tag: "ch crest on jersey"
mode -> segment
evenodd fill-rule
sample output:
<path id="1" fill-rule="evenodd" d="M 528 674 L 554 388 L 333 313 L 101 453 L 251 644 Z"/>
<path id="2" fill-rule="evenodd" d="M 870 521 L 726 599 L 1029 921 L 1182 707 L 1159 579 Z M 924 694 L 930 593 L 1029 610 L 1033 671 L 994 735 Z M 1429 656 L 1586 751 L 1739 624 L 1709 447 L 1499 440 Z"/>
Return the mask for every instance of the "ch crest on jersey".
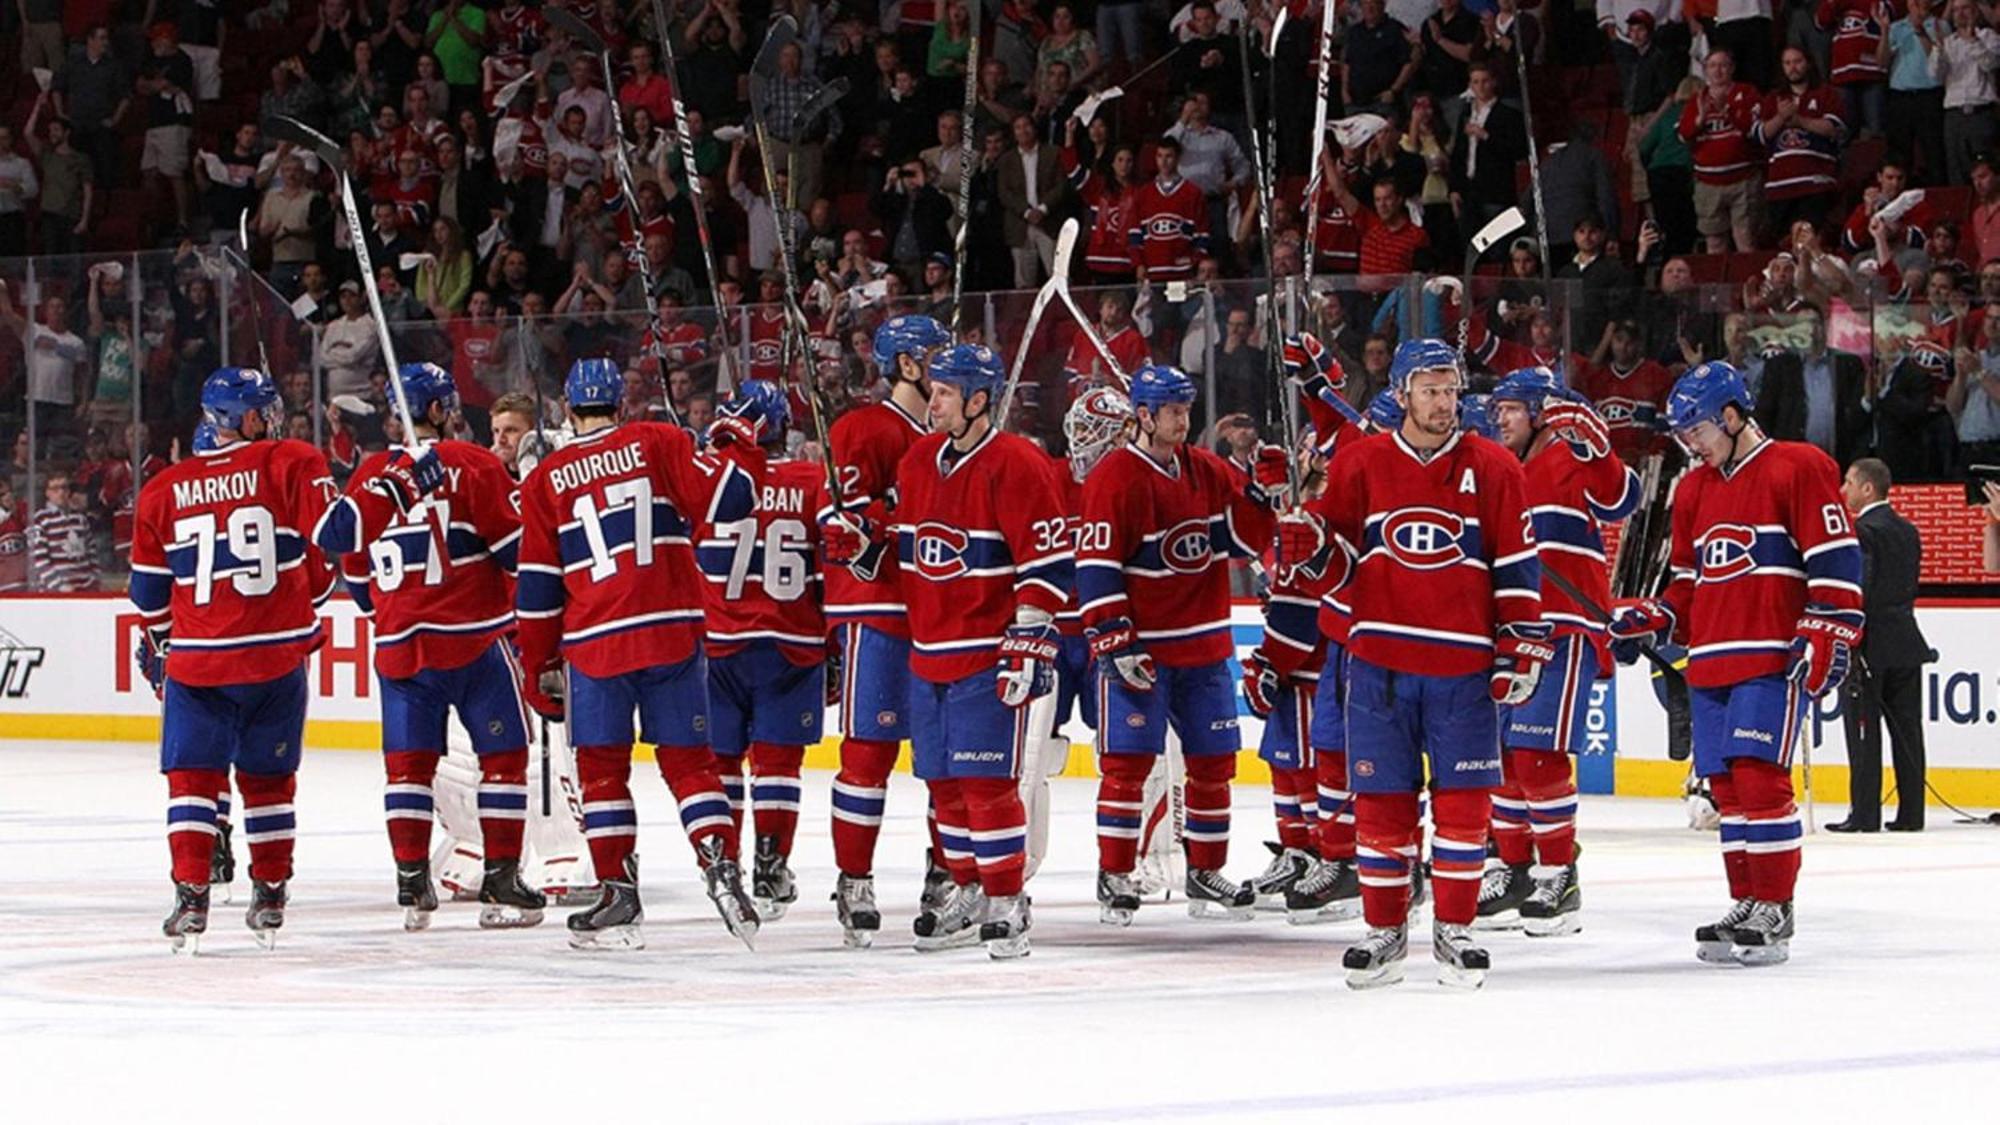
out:
<path id="1" fill-rule="evenodd" d="M 1167 567 L 1178 574 L 1198 574 L 1207 570 L 1211 562 L 1213 542 L 1211 524 L 1205 517 L 1183 521 L 1168 530 L 1161 539 L 1162 560 Z"/>
<path id="2" fill-rule="evenodd" d="M 750 341 L 750 350 L 753 363 L 761 365 L 779 363 L 781 356 L 780 341 L 776 339 L 762 339 Z"/>
<path id="3" fill-rule="evenodd" d="M 1703 539 L 1700 550 L 1700 579 L 1704 582 L 1723 582 L 1749 573 L 1757 567 L 1753 552 L 1757 537 L 1755 529 L 1743 525 L 1723 524 L 1710 529 Z"/>
<path id="4" fill-rule="evenodd" d="M 1597 403 L 1600 416 L 1609 424 L 1614 425 L 1631 421 L 1635 417 L 1634 404 L 1629 400 L 1618 398 L 1605 398 Z"/>
<path id="5" fill-rule="evenodd" d="M 1167 215 L 1156 215 L 1147 221 L 1146 232 L 1149 236 L 1167 238 L 1178 236 L 1182 230 L 1183 220 L 1177 216 Z"/>
<path id="6" fill-rule="evenodd" d="M 1433 508 L 1411 508 L 1392 513 L 1385 521 L 1382 532 L 1384 542 L 1393 556 L 1404 566 L 1418 570 L 1442 569 L 1466 559 L 1463 543 L 1465 520 L 1455 513 Z"/>
<path id="7" fill-rule="evenodd" d="M 968 569 L 966 554 L 971 539 L 963 530 L 943 524 L 926 523 L 918 526 L 914 535 L 913 556 L 920 574 L 930 579 L 951 579 L 964 574 Z"/>

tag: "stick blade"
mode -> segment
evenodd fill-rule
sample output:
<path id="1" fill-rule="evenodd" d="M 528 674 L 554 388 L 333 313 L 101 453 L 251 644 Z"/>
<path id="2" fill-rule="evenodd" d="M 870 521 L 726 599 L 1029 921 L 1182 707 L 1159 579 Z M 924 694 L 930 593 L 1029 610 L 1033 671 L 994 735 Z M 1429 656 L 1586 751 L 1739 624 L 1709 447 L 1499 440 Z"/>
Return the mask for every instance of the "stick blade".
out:
<path id="1" fill-rule="evenodd" d="M 1058 234 L 1053 260 L 1052 276 L 1066 280 L 1070 276 L 1072 259 L 1079 236 L 1079 225 L 1076 219 L 1072 218 L 1065 221 Z"/>
<path id="2" fill-rule="evenodd" d="M 547 22 L 562 32 L 587 51 L 596 54 L 602 54 L 606 48 L 605 40 L 598 31 L 571 11 L 546 4 L 541 11 Z"/>
<path id="3" fill-rule="evenodd" d="M 756 54 L 751 70 L 753 75 L 767 80 L 776 76 L 778 68 L 778 56 L 783 47 L 797 41 L 798 31 L 796 20 L 790 14 L 775 17 L 767 29 L 765 37 Z"/>
<path id="4" fill-rule="evenodd" d="M 1482 254 L 1490 247 L 1511 235 L 1526 225 L 1525 216 L 1517 205 L 1499 214 L 1474 235 L 1470 244 L 1474 254 Z"/>
<path id="5" fill-rule="evenodd" d="M 268 119 L 264 130 L 266 134 L 278 140 L 311 150 L 334 171 L 344 173 L 346 165 L 345 155 L 342 149 L 330 138 L 293 117 L 279 115 Z"/>

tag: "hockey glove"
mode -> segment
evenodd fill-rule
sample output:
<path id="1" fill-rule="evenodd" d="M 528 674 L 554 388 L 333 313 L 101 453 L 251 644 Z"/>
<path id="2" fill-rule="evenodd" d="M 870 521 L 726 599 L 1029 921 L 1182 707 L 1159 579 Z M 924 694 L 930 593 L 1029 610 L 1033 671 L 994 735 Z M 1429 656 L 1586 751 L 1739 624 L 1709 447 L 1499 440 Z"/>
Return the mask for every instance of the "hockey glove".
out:
<path id="1" fill-rule="evenodd" d="M 1329 557 L 1326 525 L 1319 516 L 1305 509 L 1297 509 L 1284 514 L 1279 518 L 1276 558 L 1281 573 L 1297 572 L 1316 579 L 1324 573 L 1324 566 Z"/>
<path id="2" fill-rule="evenodd" d="M 1130 618 L 1118 617 L 1086 631 L 1091 657 L 1098 660 L 1131 691 L 1151 691 L 1157 681 L 1157 672 L 1152 657 L 1139 646 L 1136 633 Z"/>
<path id="3" fill-rule="evenodd" d="M 872 581 L 878 573 L 888 545 L 886 530 L 866 513 L 837 509 L 820 522 L 821 539 L 828 562 L 847 567 L 862 581 Z"/>
<path id="4" fill-rule="evenodd" d="M 996 689 L 1001 702 L 1011 708 L 1019 708 L 1054 689 L 1055 661 L 1059 654 L 1059 641 L 1052 617 L 1045 611 L 1024 607 L 1017 609 L 1017 623 L 1008 627 L 1000 645 Z"/>
<path id="5" fill-rule="evenodd" d="M 406 516 L 426 497 L 443 484 L 445 475 L 434 444 L 426 447 L 413 459 L 406 451 L 398 451 L 391 455 L 376 477 L 367 482 L 368 487 L 391 502 L 402 516 Z"/>
<path id="6" fill-rule="evenodd" d="M 1259 646 L 1243 662 L 1242 692 L 1245 703 L 1253 714 L 1261 719 L 1268 718 L 1274 709 L 1284 680 L 1264 655 L 1263 649 Z"/>
<path id="7" fill-rule="evenodd" d="M 1855 651 L 1862 638 L 1865 619 L 1861 611 L 1839 609 L 1820 603 L 1811 603 L 1798 623 L 1791 649 L 1792 662 L 1788 675 L 1809 697 L 1819 698 L 1837 689 L 1847 677 Z"/>
<path id="8" fill-rule="evenodd" d="M 843 699 L 845 655 L 844 646 L 839 642 L 838 633 L 829 638 L 825 647 L 824 674 L 824 705 L 831 708 L 839 707 Z"/>
<path id="9" fill-rule="evenodd" d="M 531 675 L 523 685 L 523 698 L 530 708 L 548 721 L 560 723 L 565 719 L 565 695 L 566 685 L 562 672 L 550 671 L 537 676 Z"/>
<path id="10" fill-rule="evenodd" d="M 162 624 L 141 629 L 139 644 L 134 654 L 136 664 L 142 676 L 151 687 L 157 699 L 163 697 L 170 632 L 170 626 Z"/>
<path id="11" fill-rule="evenodd" d="M 1326 400 L 1345 385 L 1346 374 L 1332 353 L 1312 333 L 1301 333 L 1296 337 L 1286 339 L 1281 355 L 1286 376 L 1295 383 L 1301 393 L 1309 398 Z"/>
<path id="12" fill-rule="evenodd" d="M 1553 627 L 1545 622 L 1501 626 L 1496 640 L 1494 664 L 1489 686 L 1492 701 L 1503 706 L 1517 706 L 1527 701 L 1536 689 L 1543 666 L 1555 658 L 1556 652 L 1551 640 Z"/>
<path id="13" fill-rule="evenodd" d="M 719 452 L 733 445 L 739 444 L 748 447 L 756 447 L 761 424 L 759 421 L 739 414 L 724 413 L 713 419 L 706 432 L 707 443 L 713 449 Z"/>
<path id="14" fill-rule="evenodd" d="M 1572 401 L 1560 401 L 1544 406 L 1541 421 L 1559 438 L 1568 443 L 1575 456 L 1581 461 L 1593 461 L 1609 456 L 1612 451 L 1610 431 L 1603 418 L 1589 405 Z"/>
<path id="15" fill-rule="evenodd" d="M 1254 503 L 1273 511 L 1283 506 L 1289 494 L 1290 483 L 1288 454 L 1281 445 L 1265 444 L 1258 447 L 1254 457 L 1251 480 L 1245 485 L 1245 495 Z"/>
<path id="16" fill-rule="evenodd" d="M 1666 603 L 1656 599 L 1638 599 L 1623 604 L 1614 609 L 1607 630 L 1611 639 L 1611 650 L 1615 659 L 1622 664 L 1635 664 L 1644 649 L 1657 647 L 1669 643 L 1676 626 L 1676 617 Z"/>

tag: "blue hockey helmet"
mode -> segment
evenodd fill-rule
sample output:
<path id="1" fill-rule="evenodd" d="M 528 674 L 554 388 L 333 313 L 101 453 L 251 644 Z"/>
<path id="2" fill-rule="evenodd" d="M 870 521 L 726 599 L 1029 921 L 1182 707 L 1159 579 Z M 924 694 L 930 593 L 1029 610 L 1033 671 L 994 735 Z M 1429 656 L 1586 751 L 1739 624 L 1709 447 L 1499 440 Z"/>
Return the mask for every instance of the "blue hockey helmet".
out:
<path id="1" fill-rule="evenodd" d="M 968 401 L 975 392 L 984 391 L 996 401 L 1007 379 L 1004 367 L 997 353 L 987 346 L 978 344 L 955 344 L 933 353 L 928 360 L 928 376 L 933 383 L 943 383 L 957 389 Z"/>
<path id="2" fill-rule="evenodd" d="M 197 425 L 192 438 L 191 445 L 192 451 L 198 453 L 211 451 L 220 447 L 221 443 L 216 425 L 211 421 L 205 419 Z"/>
<path id="3" fill-rule="evenodd" d="M 589 358 L 578 360 L 572 365 L 565 382 L 565 398 L 570 408 L 615 408 L 620 401 L 623 391 L 623 376 L 617 364 L 609 358 Z"/>
<path id="4" fill-rule="evenodd" d="M 1541 412 L 1549 399 L 1567 399 L 1571 395 L 1560 376 L 1547 366 L 1523 367 L 1510 372 L 1500 380 L 1491 393 L 1491 403 L 1516 402 L 1525 406 L 1531 421 L 1539 422 Z"/>
<path id="5" fill-rule="evenodd" d="M 1385 388 L 1378 392 L 1370 402 L 1366 411 L 1366 419 L 1379 430 L 1385 432 L 1398 430 L 1401 426 L 1405 415 L 1404 407 L 1396 400 L 1393 390 Z"/>
<path id="6" fill-rule="evenodd" d="M 1197 390 L 1193 381 L 1180 369 L 1166 364 L 1148 363 L 1137 370 L 1131 377 L 1129 398 L 1134 409 L 1143 408 L 1155 413 L 1163 406 L 1170 403 L 1191 404 L 1196 398 Z"/>
<path id="7" fill-rule="evenodd" d="M 283 419 L 281 397 L 274 381 L 268 374 L 255 367 L 220 367 L 206 379 L 201 392 L 201 405 L 206 418 L 220 430 L 241 432 L 245 419 L 252 414 L 261 414 L 273 435 Z"/>
<path id="8" fill-rule="evenodd" d="M 457 411 L 460 405 L 458 392 L 451 375 L 437 364 L 427 362 L 403 363 L 398 369 L 412 419 L 420 423 L 426 420 L 432 403 L 442 404 L 447 414 Z"/>
<path id="9" fill-rule="evenodd" d="M 1389 375 L 1389 388 L 1398 391 L 1406 391 L 1411 376 L 1417 372 L 1431 370 L 1449 370 L 1459 377 L 1462 386 L 1463 371 L 1458 350 L 1442 340 L 1434 338 L 1416 338 L 1402 341 L 1395 349 Z"/>
<path id="10" fill-rule="evenodd" d="M 910 354 L 923 365 L 931 351 L 951 345 L 951 334 L 934 318 L 919 313 L 892 317 L 878 328 L 872 339 L 873 357 L 882 374 L 893 380 L 898 374 L 897 356 Z"/>
<path id="11" fill-rule="evenodd" d="M 1479 394 L 1467 394 L 1460 397 L 1459 410 L 1461 428 L 1491 440 L 1498 440 L 1498 431 L 1491 413 L 1489 403 L 1497 395 Z"/>
<path id="12" fill-rule="evenodd" d="M 1670 428 L 1677 432 L 1689 430 L 1704 422 L 1722 423 L 1724 408 L 1733 404 L 1746 413 L 1751 409 L 1752 400 L 1741 372 L 1731 364 L 1721 361 L 1711 361 L 1697 366 L 1680 377 L 1669 396 L 1666 413 Z"/>
<path id="13" fill-rule="evenodd" d="M 790 405 L 786 393 L 775 383 L 768 380 L 754 379 L 745 381 L 736 388 L 731 397 L 718 408 L 720 413 L 741 418 L 756 425 L 760 444 L 783 440 L 790 424 Z"/>

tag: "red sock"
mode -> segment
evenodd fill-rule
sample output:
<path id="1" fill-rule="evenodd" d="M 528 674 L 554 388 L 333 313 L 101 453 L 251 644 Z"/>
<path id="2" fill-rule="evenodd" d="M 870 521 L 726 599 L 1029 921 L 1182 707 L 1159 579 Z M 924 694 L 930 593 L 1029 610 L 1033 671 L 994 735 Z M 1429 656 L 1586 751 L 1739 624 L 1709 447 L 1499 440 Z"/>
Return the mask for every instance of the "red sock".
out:
<path id="1" fill-rule="evenodd" d="M 527 813 L 527 751 L 523 749 L 493 752 L 480 756 L 481 776 L 478 797 L 480 821 L 486 860 L 520 860 Z"/>
<path id="2" fill-rule="evenodd" d="M 1413 793 L 1363 794 L 1354 795 L 1356 823 L 1356 854 L 1365 919 L 1370 927 L 1394 927 L 1407 922 L 1410 891 L 1410 871 L 1416 859 L 1418 826 L 1417 795 Z"/>
<path id="3" fill-rule="evenodd" d="M 1528 753 L 1524 751 L 1503 751 L 1501 757 L 1503 772 L 1503 784 L 1491 793 L 1491 833 L 1500 861 L 1510 866 L 1524 866 L 1533 863 L 1534 846 L 1527 799 L 1520 782 L 1518 754 Z"/>
<path id="4" fill-rule="evenodd" d="M 741 755 L 732 756 L 717 754 L 716 759 L 718 775 L 723 791 L 728 801 L 732 825 L 732 836 L 740 840 L 742 827 L 745 817 L 745 805 L 746 789 L 745 773 L 746 757 Z"/>
<path id="5" fill-rule="evenodd" d="M 974 849 L 979 880 L 988 898 L 1018 895 L 1022 891 L 1025 869 L 1026 815 L 1020 796 L 1019 782 L 1012 777 L 960 779 L 957 788 L 965 809 Z"/>
<path id="6" fill-rule="evenodd" d="M 434 780 L 442 755 L 430 750 L 405 751 L 385 751 L 384 815 L 393 858 L 400 865 L 428 860 L 434 817 Z"/>
<path id="7" fill-rule="evenodd" d="M 800 775 L 805 747 L 756 742 L 750 746 L 750 762 L 753 776 L 751 785 L 756 837 L 775 837 L 779 856 L 789 856 L 793 847 L 802 796 Z"/>
<path id="8" fill-rule="evenodd" d="M 717 759 L 708 746 L 656 747 L 656 758 L 659 769 L 678 804 L 681 822 L 690 842 L 698 848 L 702 842 L 713 836 L 723 837 L 725 858 L 736 859 L 739 851 L 728 800 L 717 770 Z"/>
<path id="9" fill-rule="evenodd" d="M 949 871 L 954 883 L 963 886 L 976 882 L 978 878 L 977 862 L 971 834 L 969 816 L 959 789 L 959 779 L 938 779 L 928 782 L 939 856 Z"/>
<path id="10" fill-rule="evenodd" d="M 1486 836 L 1491 810 L 1487 789 L 1468 789 L 1441 789 L 1434 793 L 1431 808 L 1434 828 L 1431 846 L 1431 867 L 1435 917 L 1443 923 L 1470 924 L 1476 915 L 1479 886 L 1484 865 Z"/>
<path id="11" fill-rule="evenodd" d="M 1794 800 L 1789 771 L 1773 763 L 1751 758 L 1736 758 L 1728 762 L 1744 820 L 1745 848 L 1752 894 L 1756 899 L 1773 902 L 1791 902 L 1801 861 L 1802 826 Z"/>
<path id="12" fill-rule="evenodd" d="M 1105 753 L 1099 758 L 1100 782 L 1097 803 L 1097 833 L 1100 871 L 1126 875 L 1134 870 L 1142 826 L 1144 782 L 1156 760 L 1150 755 Z"/>
<path id="13" fill-rule="evenodd" d="M 1286 848 L 1309 849 L 1312 845 L 1311 820 L 1304 811 L 1305 799 L 1310 794 L 1316 799 L 1316 783 L 1313 770 L 1306 768 L 1285 768 L 1273 766 L 1272 771 L 1273 800 L 1279 843 Z"/>
<path id="14" fill-rule="evenodd" d="M 844 738 L 840 746 L 840 768 L 832 784 L 832 837 L 836 864 L 841 873 L 856 877 L 870 875 L 886 802 L 888 778 L 897 757 L 898 744 L 894 742 L 851 738 Z M 933 847 L 942 855 L 933 827 Z"/>
<path id="15" fill-rule="evenodd" d="M 167 820 L 172 879 L 176 882 L 205 886 L 209 883 L 210 865 L 218 830 L 217 792 L 228 792 L 227 772 L 217 770 L 178 769 L 166 771 L 169 794 Z"/>
<path id="16" fill-rule="evenodd" d="M 1188 865 L 1192 868 L 1218 871 L 1226 864 L 1230 831 L 1231 783 L 1235 770 L 1235 755 L 1226 753 L 1187 757 L 1185 787 L 1187 806 L 1185 832 Z"/>
<path id="17" fill-rule="evenodd" d="M 267 883 L 283 882 L 291 877 L 296 823 L 293 802 L 296 784 L 296 774 L 250 775 L 239 770 L 236 774 L 237 787 L 242 797 L 244 835 L 250 851 L 250 874 L 254 880 Z"/>
<path id="18" fill-rule="evenodd" d="M 1318 798 L 1318 821 L 1314 830 L 1315 847 L 1320 857 L 1327 860 L 1351 860 L 1355 858 L 1355 813 L 1352 793 L 1348 791 L 1346 755 L 1344 751 L 1315 749 Z"/>
<path id="19" fill-rule="evenodd" d="M 631 768 L 631 747 L 624 745 L 609 746 L 579 746 L 574 749 L 584 817 L 584 832 L 592 857 L 594 869 L 600 879 L 622 879 L 627 861 L 636 846 L 637 820 L 629 784 Z"/>
<path id="20" fill-rule="evenodd" d="M 1577 799 L 1570 756 L 1565 752 L 1516 750 L 1510 753 L 1520 789 L 1525 795 L 1536 857 L 1543 866 L 1564 866 L 1574 861 Z M 1497 824 L 1499 815 L 1496 800 L 1495 819 Z"/>
<path id="21" fill-rule="evenodd" d="M 1726 771 L 1709 777 L 1712 796 L 1715 800 L 1720 820 L 1720 840 L 1729 894 L 1733 900 L 1753 897 L 1749 857 L 1746 848 L 1746 832 L 1742 801 L 1738 799 L 1736 778 Z"/>

